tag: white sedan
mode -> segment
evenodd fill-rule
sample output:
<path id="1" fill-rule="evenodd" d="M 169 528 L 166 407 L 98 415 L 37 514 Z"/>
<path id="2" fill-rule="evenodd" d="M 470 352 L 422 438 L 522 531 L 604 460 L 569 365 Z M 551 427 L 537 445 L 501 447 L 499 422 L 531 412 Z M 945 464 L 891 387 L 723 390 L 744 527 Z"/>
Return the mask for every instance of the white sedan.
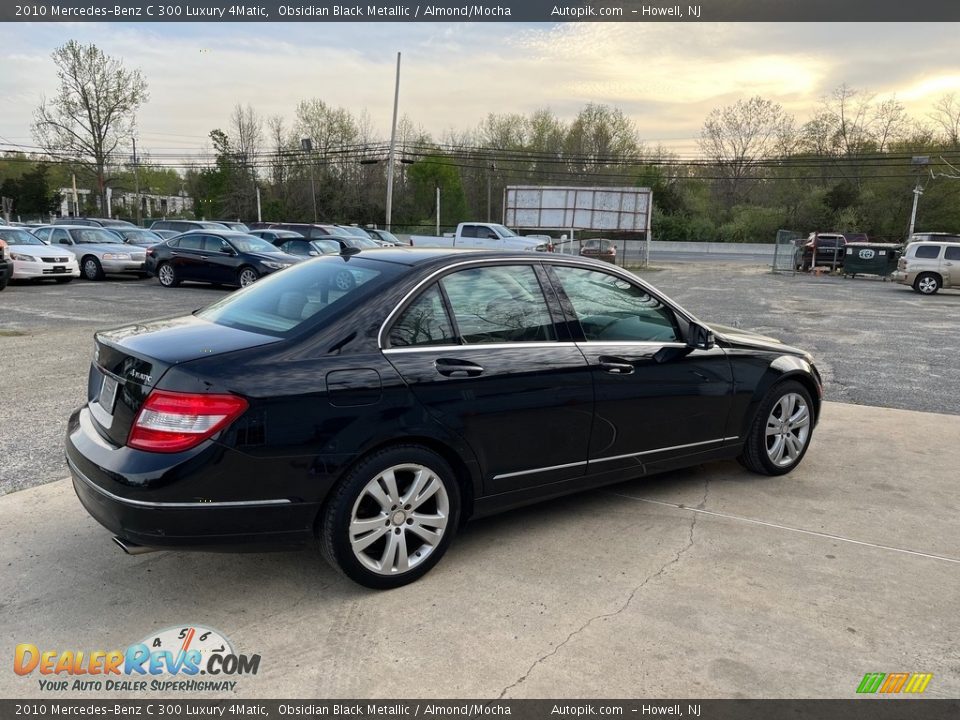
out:
<path id="1" fill-rule="evenodd" d="M 53 279 L 60 283 L 65 283 L 80 276 L 79 266 L 75 255 L 62 247 L 48 246 L 30 232 L 17 227 L 0 227 L 0 238 L 7 243 L 9 256 L 12 261 L 13 271 L 10 279 L 18 280 L 37 279 Z"/>

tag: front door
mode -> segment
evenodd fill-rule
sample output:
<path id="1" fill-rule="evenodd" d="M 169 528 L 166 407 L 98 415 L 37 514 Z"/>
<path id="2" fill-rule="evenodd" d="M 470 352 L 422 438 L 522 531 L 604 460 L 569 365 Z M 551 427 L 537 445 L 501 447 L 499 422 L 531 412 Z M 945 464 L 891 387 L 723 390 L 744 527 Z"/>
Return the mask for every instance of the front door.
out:
<path id="1" fill-rule="evenodd" d="M 676 314 L 670 307 L 641 287 L 617 275 L 594 269 L 555 266 L 551 269 L 561 287 L 567 312 L 574 314 L 583 335 L 578 343 L 591 368 L 596 390 L 596 413 L 589 449 L 590 473 L 643 468 L 643 464 L 720 447 L 724 441 L 724 430 L 731 402 L 732 370 L 723 349 L 698 350 L 686 346 Z"/>

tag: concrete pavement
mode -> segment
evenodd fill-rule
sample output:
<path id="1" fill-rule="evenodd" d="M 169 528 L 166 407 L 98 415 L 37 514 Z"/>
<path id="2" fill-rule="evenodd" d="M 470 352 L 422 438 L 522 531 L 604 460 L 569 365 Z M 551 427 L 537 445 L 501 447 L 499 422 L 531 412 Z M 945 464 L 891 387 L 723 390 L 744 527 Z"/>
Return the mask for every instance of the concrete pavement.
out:
<path id="1" fill-rule="evenodd" d="M 801 469 L 781 479 L 750 475 L 734 463 L 713 464 L 577 495 L 468 525 L 441 564 L 417 584 L 389 592 L 366 591 L 339 577 L 312 552 L 238 555 L 163 552 L 128 558 L 109 542 L 110 534 L 87 516 L 65 480 L 0 497 L 0 647 L 7 658 L 0 671 L 0 697 L 42 697 L 37 675 L 15 676 L 10 663 L 16 643 L 31 642 L 44 649 L 121 649 L 164 627 L 198 623 L 224 631 L 240 652 L 261 654 L 260 673 L 238 679 L 235 697 L 851 697 L 865 672 L 932 672 L 926 696 L 960 698 L 960 526 L 957 522 L 956 468 L 960 466 L 960 417 L 829 403 Z M 231 697 L 231 693 L 206 693 L 191 697 Z M 121 698 L 135 693 L 94 693 Z M 87 697 L 66 692 L 47 697 Z"/>

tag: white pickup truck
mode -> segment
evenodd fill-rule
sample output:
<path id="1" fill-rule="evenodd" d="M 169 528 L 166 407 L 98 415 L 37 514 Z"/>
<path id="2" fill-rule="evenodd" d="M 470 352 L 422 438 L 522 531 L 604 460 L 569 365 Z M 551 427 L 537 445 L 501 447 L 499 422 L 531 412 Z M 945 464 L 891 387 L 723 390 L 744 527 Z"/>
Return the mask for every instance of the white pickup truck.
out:
<path id="1" fill-rule="evenodd" d="M 549 241 L 542 238 L 521 237 L 502 224 L 490 223 L 471 222 L 459 224 L 455 234 L 440 237 L 414 235 L 410 237 L 410 244 L 415 247 L 442 247 L 509 250 L 549 251 L 553 248 Z"/>

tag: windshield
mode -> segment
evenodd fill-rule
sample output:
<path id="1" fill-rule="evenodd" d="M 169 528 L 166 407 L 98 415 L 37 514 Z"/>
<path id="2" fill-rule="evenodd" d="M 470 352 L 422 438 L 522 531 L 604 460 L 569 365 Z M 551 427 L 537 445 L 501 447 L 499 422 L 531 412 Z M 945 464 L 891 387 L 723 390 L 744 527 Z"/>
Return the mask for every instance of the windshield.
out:
<path id="1" fill-rule="evenodd" d="M 313 240 L 310 244 L 315 249 L 323 254 L 340 254 L 340 246 L 338 242 L 331 240 Z"/>
<path id="2" fill-rule="evenodd" d="M 22 230 L 10 228 L 0 228 L 0 238 L 10 245 L 45 245 L 41 240 L 29 232 Z"/>
<path id="3" fill-rule="evenodd" d="M 384 230 L 377 230 L 376 232 L 382 240 L 386 240 L 395 244 L 401 244 L 399 239 L 396 236 L 389 232 Z"/>
<path id="4" fill-rule="evenodd" d="M 320 323 L 356 306 L 357 302 L 380 291 L 392 276 L 405 270 L 402 266 L 365 260 L 357 256 L 345 258 L 338 255 L 319 258 L 305 262 L 270 276 L 196 313 L 198 317 L 224 326 L 276 336 L 283 336 L 294 332 L 302 325 Z"/>
<path id="5" fill-rule="evenodd" d="M 236 249 L 241 252 L 277 253 L 281 252 L 278 248 L 271 243 L 258 237 L 250 235 L 234 235 L 227 238 L 228 242 Z"/>
<path id="6" fill-rule="evenodd" d="M 114 232 L 100 228 L 82 228 L 69 230 L 74 242 L 80 244 L 122 244 L 120 237 Z"/>
<path id="7" fill-rule="evenodd" d="M 494 229 L 501 237 L 516 237 L 517 235 L 511 230 L 505 226 L 500 224 L 492 224 L 490 227 Z"/>
<path id="8" fill-rule="evenodd" d="M 370 239 L 369 234 L 361 228 L 354 226 L 338 226 L 339 229 L 356 237 L 361 238 Z"/>
<path id="9" fill-rule="evenodd" d="M 161 242 L 163 238 L 154 231 L 143 229 L 134 229 L 130 230 L 118 230 L 127 240 L 138 242 L 144 241 Z"/>

